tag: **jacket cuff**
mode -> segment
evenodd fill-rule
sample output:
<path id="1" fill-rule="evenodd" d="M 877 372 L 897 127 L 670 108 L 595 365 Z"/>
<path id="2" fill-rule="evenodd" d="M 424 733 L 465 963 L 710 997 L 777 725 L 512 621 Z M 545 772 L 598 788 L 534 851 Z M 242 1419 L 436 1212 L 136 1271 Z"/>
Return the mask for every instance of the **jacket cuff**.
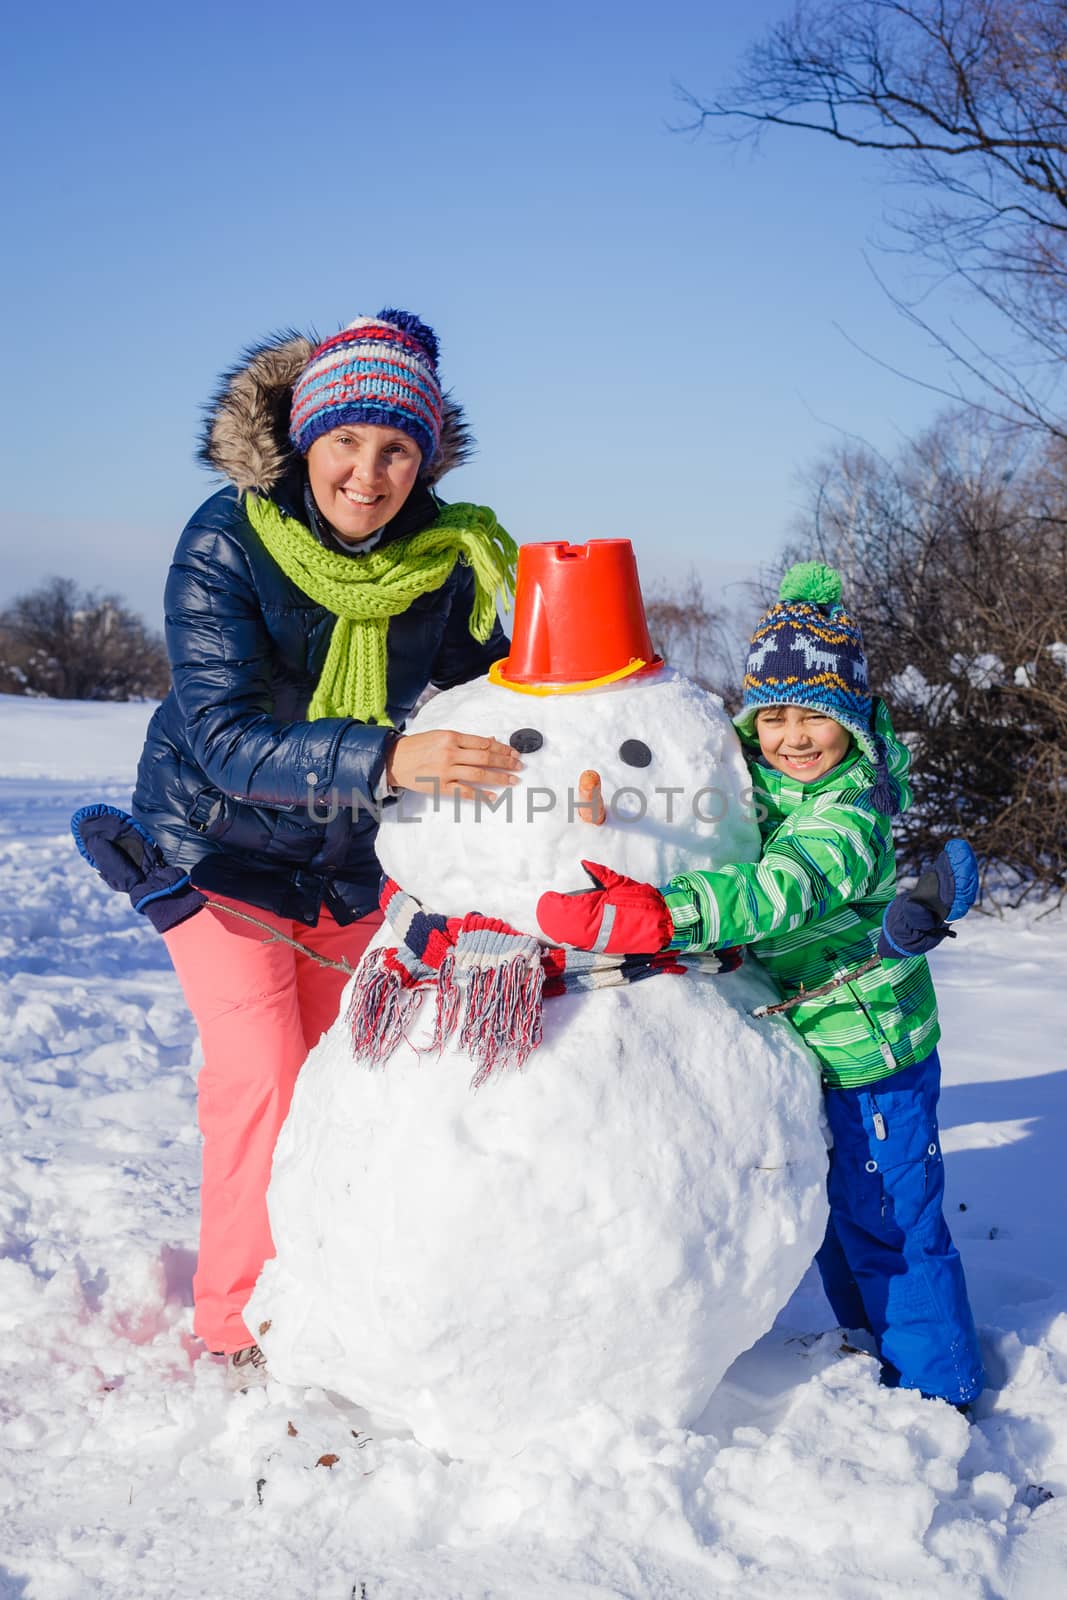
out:
<path id="1" fill-rule="evenodd" d="M 383 804 L 387 800 L 396 800 L 402 791 L 390 784 L 387 773 L 389 759 L 401 736 L 398 732 L 390 730 L 383 745 L 381 769 L 375 787 L 375 797 L 379 804 Z"/>
<path id="2" fill-rule="evenodd" d="M 350 722 L 343 725 L 333 769 L 333 783 L 341 795 L 343 804 L 358 807 L 357 795 L 367 807 L 374 807 L 381 799 L 387 751 L 395 737 L 394 729 L 383 726 Z"/>
<path id="3" fill-rule="evenodd" d="M 674 932 L 666 949 L 681 952 L 702 950 L 707 946 L 703 937 L 704 930 L 703 921 L 698 903 L 690 892 L 672 883 L 659 889 L 672 921 Z"/>

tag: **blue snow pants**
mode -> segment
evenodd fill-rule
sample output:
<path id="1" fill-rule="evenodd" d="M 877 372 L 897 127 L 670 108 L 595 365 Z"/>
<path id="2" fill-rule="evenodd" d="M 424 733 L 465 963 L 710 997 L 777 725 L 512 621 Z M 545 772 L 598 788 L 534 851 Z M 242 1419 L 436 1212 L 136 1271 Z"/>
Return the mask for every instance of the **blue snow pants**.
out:
<path id="1" fill-rule="evenodd" d="M 943 1216 L 944 1175 L 936 1113 L 940 1089 L 940 1062 L 936 1051 L 922 1061 L 863 1088 L 825 1089 L 825 1102 L 833 1140 L 828 1179 L 830 1214 L 826 1235 L 816 1260 L 830 1306 L 841 1327 L 865 1329 L 874 1335 L 886 1385 L 912 1388 L 958 1405 L 971 1401 L 983 1388 L 984 1377 L 961 1262 Z"/>

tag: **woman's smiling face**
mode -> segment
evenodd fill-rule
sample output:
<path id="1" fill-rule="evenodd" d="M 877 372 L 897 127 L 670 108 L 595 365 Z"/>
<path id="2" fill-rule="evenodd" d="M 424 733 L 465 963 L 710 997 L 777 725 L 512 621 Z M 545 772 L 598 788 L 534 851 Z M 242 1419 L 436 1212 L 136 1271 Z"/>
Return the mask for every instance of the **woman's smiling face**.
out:
<path id="1" fill-rule="evenodd" d="M 763 757 L 771 768 L 802 782 L 811 782 L 827 774 L 845 758 L 851 743 L 851 736 L 839 723 L 824 713 L 815 709 L 795 706 L 771 706 L 761 708 L 756 717 L 755 730 Z"/>
<path id="2" fill-rule="evenodd" d="M 311 488 L 318 509 L 345 543 L 357 544 L 374 533 L 399 512 L 414 486 L 421 463 L 421 451 L 410 436 L 395 428 L 363 423 L 340 426 L 314 440 L 306 457 Z"/>

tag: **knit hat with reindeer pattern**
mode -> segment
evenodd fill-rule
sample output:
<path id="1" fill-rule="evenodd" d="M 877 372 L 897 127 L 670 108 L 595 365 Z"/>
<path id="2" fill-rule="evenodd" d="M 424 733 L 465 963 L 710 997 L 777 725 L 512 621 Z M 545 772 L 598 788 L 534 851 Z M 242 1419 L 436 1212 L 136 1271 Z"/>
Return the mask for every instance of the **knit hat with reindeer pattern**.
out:
<path id="1" fill-rule="evenodd" d="M 841 575 L 829 566 L 813 561 L 796 564 L 784 574 L 778 600 L 761 618 L 751 639 L 744 678 L 742 708 L 733 721 L 744 738 L 754 739 L 756 717 L 761 707 L 796 706 L 820 711 L 845 727 L 872 765 L 874 780 L 863 802 L 887 817 L 897 815 L 902 801 L 901 783 L 890 771 L 886 741 L 878 728 L 882 719 L 888 725 L 886 709 L 869 695 L 867 663 L 860 630 L 841 605 Z"/>
<path id="2" fill-rule="evenodd" d="M 778 600 L 759 620 L 751 640 L 743 683 L 742 709 L 734 721 L 742 735 L 752 737 L 757 713 L 762 707 L 785 705 L 817 709 L 846 728 L 873 763 L 879 755 L 872 732 L 872 703 L 868 685 L 868 672 L 861 631 L 840 603 L 842 583 L 837 570 L 812 560 L 792 566 L 782 578 Z"/>

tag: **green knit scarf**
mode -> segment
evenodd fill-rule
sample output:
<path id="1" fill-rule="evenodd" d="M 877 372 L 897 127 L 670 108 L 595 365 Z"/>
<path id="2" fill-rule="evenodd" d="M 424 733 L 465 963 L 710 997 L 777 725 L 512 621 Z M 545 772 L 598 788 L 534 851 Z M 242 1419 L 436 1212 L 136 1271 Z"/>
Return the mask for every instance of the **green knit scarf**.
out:
<path id="1" fill-rule="evenodd" d="M 506 605 L 514 593 L 517 547 L 489 508 L 463 503 L 443 506 L 435 522 L 417 533 L 356 557 L 325 548 L 303 523 L 284 514 L 275 503 L 250 491 L 245 495 L 245 510 L 251 525 L 278 566 L 310 598 L 336 615 L 327 657 L 307 713 L 307 718 L 341 717 L 392 725 L 386 713 L 388 619 L 405 611 L 418 596 L 439 588 L 448 578 L 458 557 L 474 570 L 475 597 L 470 618 L 470 633 L 480 643 L 488 639 L 496 618 L 496 591 L 502 590 Z"/>

